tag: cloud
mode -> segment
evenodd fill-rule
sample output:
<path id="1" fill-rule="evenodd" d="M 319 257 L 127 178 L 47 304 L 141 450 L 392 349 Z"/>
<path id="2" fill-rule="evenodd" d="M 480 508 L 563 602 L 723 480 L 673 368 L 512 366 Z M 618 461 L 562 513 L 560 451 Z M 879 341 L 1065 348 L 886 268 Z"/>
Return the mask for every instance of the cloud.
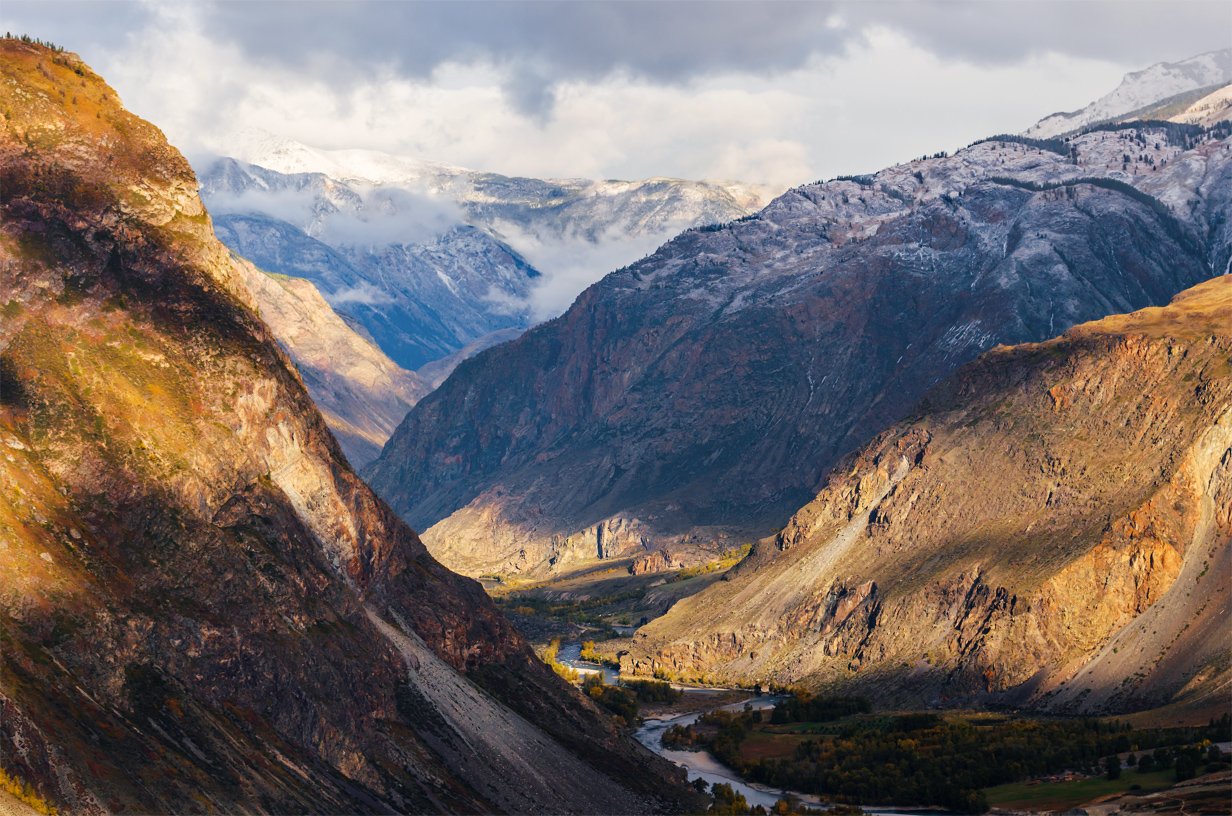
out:
<path id="1" fill-rule="evenodd" d="M 423 243 L 439 236 L 464 220 L 463 212 L 455 203 L 447 199 L 430 197 L 399 188 L 380 187 L 361 191 L 362 208 L 358 210 L 344 210 L 323 216 L 314 232 L 314 236 L 331 245 L 361 246 L 376 246 Z"/>
<path id="2" fill-rule="evenodd" d="M 252 189 L 237 193 L 226 191 L 215 192 L 209 195 L 207 201 L 208 208 L 213 215 L 223 215 L 236 214 L 241 215 L 256 214 L 267 215 L 304 229 L 314 221 L 316 197 L 311 190 L 264 190 Z"/>
<path id="3" fill-rule="evenodd" d="M 555 237 L 545 240 L 532 233 L 501 225 L 504 240 L 542 274 L 534 280 L 527 302 L 508 303 L 512 310 L 528 309 L 535 321 L 546 320 L 564 312 L 582 291 L 609 272 L 630 264 L 650 254 L 681 231 L 679 226 L 669 227 L 660 232 L 631 237 L 620 228 L 614 228 L 594 241 L 583 237 Z"/>
<path id="4" fill-rule="evenodd" d="M 337 307 L 348 305 L 362 305 L 377 306 L 395 302 L 392 297 L 378 289 L 370 283 L 364 282 L 354 287 L 340 289 L 326 295 L 326 299 L 332 306 Z"/>
<path id="5" fill-rule="evenodd" d="M 551 108 L 553 89 L 563 82 L 596 82 L 618 74 L 654 84 L 682 85 L 720 72 L 768 76 L 797 69 L 816 58 L 840 57 L 863 44 L 869 28 L 889 28 L 936 55 L 977 65 L 1003 65 L 1050 54 L 1136 65 L 1227 47 L 1232 8 L 1223 0 L 1151 1 L 1073 0 L 946 0 L 837 2 L 784 0 L 775 3 L 644 0 L 605 3 L 552 0 L 519 3 L 491 0 L 463 3 L 423 3 L 339 0 L 293 3 L 276 0 L 236 2 L 46 2 L 42 0 L 6 0 L 1 21 L 68 41 L 70 48 L 109 48 L 128 34 L 142 37 L 160 20 L 192 14 L 202 37 L 223 44 L 262 71 L 285 71 L 323 81 L 337 92 L 376 73 L 428 81 L 445 65 L 487 64 L 499 71 L 507 100 L 519 113 L 541 117 Z M 211 62 L 209 73 L 224 66 Z"/>
<path id="6" fill-rule="evenodd" d="M 131 109 L 161 126 L 181 149 L 227 151 L 226 132 L 246 123 L 323 148 L 369 148 L 510 174 L 536 176 L 731 178 L 786 186 L 819 177 L 870 170 L 928 152 L 953 148 L 994 132 L 1021 130 L 1047 113 L 1080 107 L 1114 87 L 1124 71 L 1226 45 L 1232 6 L 1218 2 L 1039 2 L 685 3 L 335 3 L 331 2 L 65 3 L 6 0 L 0 8 L 0 24 L 63 43 L 79 52 L 111 81 Z M 359 240 L 383 240 L 396 225 L 363 220 L 350 226 Z"/>
<path id="7" fill-rule="evenodd" d="M 268 189 L 249 188 L 237 193 L 225 190 L 210 192 L 205 196 L 207 205 L 212 214 L 258 214 L 272 217 L 296 226 L 320 241 L 333 246 L 376 247 L 394 244 L 416 244 L 430 241 L 463 222 L 465 218 L 462 209 L 452 200 L 427 195 L 396 187 L 353 187 L 356 197 L 327 196 L 324 190 L 310 185 Z M 297 177 L 284 177 L 293 183 Z"/>
<path id="8" fill-rule="evenodd" d="M 427 78 L 444 63 L 486 61 L 504 67 L 512 102 L 523 112 L 536 112 L 550 102 L 551 88 L 560 81 L 596 80 L 618 73 L 658 83 L 683 83 L 709 74 L 731 72 L 769 74 L 797 69 L 814 57 L 840 56 L 861 43 L 868 27 L 891 28 L 937 54 L 985 65 L 1000 65 L 1047 53 L 1129 62 L 1189 56 L 1190 49 L 1225 48 L 1232 14 L 1225 2 L 1118 2 L 1114 0 L 1035 0 L 1031 3 L 948 0 L 838 2 L 782 0 L 769 9 L 762 3 L 635 0 L 608 3 L 547 0 L 531 3 L 492 1 L 461 3 L 313 2 L 289 14 L 286 3 L 275 0 L 250 0 L 244 3 L 218 3 L 207 18 L 211 35 L 238 43 L 250 57 L 290 64 L 304 71 L 329 65 L 389 68 L 404 75 Z M 352 81 L 346 70 L 334 73 L 340 82 Z"/>

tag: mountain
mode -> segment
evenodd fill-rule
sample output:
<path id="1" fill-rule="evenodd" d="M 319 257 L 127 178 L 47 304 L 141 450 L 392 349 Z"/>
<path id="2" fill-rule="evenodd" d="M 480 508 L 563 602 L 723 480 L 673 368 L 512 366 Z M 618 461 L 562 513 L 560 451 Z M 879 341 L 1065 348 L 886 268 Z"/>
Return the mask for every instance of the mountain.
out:
<path id="1" fill-rule="evenodd" d="M 625 668 L 729 681 L 795 683 L 837 690 L 876 691 L 879 700 L 932 705 L 999 704 L 1072 712 L 1130 711 L 1175 703 L 1226 713 L 1230 667 L 1228 570 L 1232 557 L 1232 277 L 1226 274 L 1187 290 L 1169 305 L 1083 324 L 1046 343 L 994 348 L 930 394 L 912 419 L 891 428 L 833 470 L 822 492 L 724 578 L 638 631 L 624 660 Z"/>
<path id="2" fill-rule="evenodd" d="M 1150 108 L 1163 100 L 1190 92 L 1202 90 L 1207 93 L 1232 81 L 1232 48 L 1207 53 L 1174 63 L 1161 62 L 1142 70 L 1126 74 L 1116 89 L 1081 109 L 1072 112 L 1051 114 L 1026 130 L 1024 135 L 1035 138 L 1049 138 L 1072 132 L 1087 126 L 1108 121 Z"/>
<path id="3" fill-rule="evenodd" d="M 565 238 L 582 238 L 596 243 L 608 237 L 625 238 L 651 234 L 666 238 L 688 227 L 725 221 L 759 209 L 773 194 L 768 186 L 733 182 L 694 181 L 661 177 L 641 180 L 542 179 L 506 176 L 369 150 L 324 150 L 250 129 L 227 140 L 239 160 L 284 174 L 317 174 L 358 189 L 395 190 L 452 204 L 460 209 L 465 221 L 498 235 L 506 235 L 513 245 L 530 252 L 534 243 L 518 241 L 523 236 L 541 242 Z"/>
<path id="4" fill-rule="evenodd" d="M 362 466 L 373 460 L 410 407 L 437 385 L 397 366 L 369 340 L 357 333 L 336 314 L 309 280 L 260 272 L 248 262 L 236 258 L 236 263 L 265 323 L 293 361 L 309 393 L 354 468 Z"/>
<path id="5" fill-rule="evenodd" d="M 1232 118 L 1232 83 L 1219 88 L 1205 95 L 1194 101 L 1181 111 L 1170 117 L 1171 121 L 1209 126 Z"/>
<path id="6" fill-rule="evenodd" d="M 685 233 L 642 261 L 609 275 L 582 294 L 564 315 L 462 363 L 441 387 L 414 407 L 366 473 L 373 487 L 419 530 L 438 559 L 464 573 L 557 572 L 579 563 L 666 547 L 693 561 L 712 558 L 716 550 L 771 534 L 814 495 L 832 465 L 907 413 L 932 386 L 994 345 L 1045 340 L 1080 322 L 1154 305 L 1226 268 L 1232 253 L 1232 155 L 1227 130 L 1164 125 L 1104 129 L 1061 143 L 1007 137 L 980 142 L 952 156 L 916 161 L 867 176 L 806 185 L 782 195 L 754 217 Z"/>
<path id="7" fill-rule="evenodd" d="M 424 199 L 398 195 L 392 190 L 358 190 L 318 174 L 285 175 L 231 160 L 220 160 L 209 166 L 202 178 L 202 194 L 216 221 L 220 239 L 236 252 L 266 270 L 313 281 L 334 309 L 358 326 L 397 364 L 410 370 L 446 356 L 492 332 L 513 328 L 524 329 L 531 323 L 530 288 L 539 273 L 506 244 L 481 229 L 424 214 Z"/>
<path id="8" fill-rule="evenodd" d="M 270 329 L 258 316 L 246 269 L 215 238 L 191 168 L 156 128 L 124 111 L 113 91 L 75 56 L 7 38 L 0 40 L 0 455 L 0 747 L 5 773 L 63 812 L 554 812 L 623 813 L 689 808 L 681 774 L 615 729 L 590 701 L 558 679 L 490 603 L 478 584 L 448 572 L 351 470 Z"/>
<path id="9" fill-rule="evenodd" d="M 324 151 L 264 134 L 231 140 L 247 161 L 225 158 L 201 163 L 202 194 L 226 245 L 264 268 L 313 280 L 336 310 L 359 324 L 401 366 L 414 369 L 452 354 L 494 332 L 524 329 L 564 308 L 576 293 L 606 270 L 641 257 L 685 228 L 730 220 L 760 208 L 769 197 L 764 187 L 658 178 L 640 181 L 546 180 L 508 177 L 363 150 Z"/>

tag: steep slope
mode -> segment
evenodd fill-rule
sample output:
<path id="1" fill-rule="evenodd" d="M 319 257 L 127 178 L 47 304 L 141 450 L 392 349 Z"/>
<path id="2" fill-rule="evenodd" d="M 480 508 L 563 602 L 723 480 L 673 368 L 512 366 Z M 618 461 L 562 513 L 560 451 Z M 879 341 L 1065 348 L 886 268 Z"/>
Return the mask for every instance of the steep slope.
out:
<path id="1" fill-rule="evenodd" d="M 446 571 L 352 472 L 270 331 L 257 317 L 242 268 L 214 237 L 188 164 L 151 125 L 123 111 L 114 93 L 75 56 L 5 38 L 0 43 L 0 594 L 0 755 L 5 770 L 66 812 L 633 812 L 680 805 L 673 770 L 615 731 L 587 700 L 555 678 L 490 604 L 478 585 Z"/>
<path id="2" fill-rule="evenodd" d="M 399 367 L 371 342 L 358 334 L 337 315 L 309 280 L 263 273 L 244 260 L 236 260 L 247 287 L 256 302 L 262 319 L 294 362 L 307 389 L 352 465 L 358 468 L 373 460 L 411 406 L 437 385 Z"/>
<path id="3" fill-rule="evenodd" d="M 764 541 L 724 579 L 638 631 L 624 664 L 634 670 L 868 690 L 917 703 L 1001 702 L 1075 711 L 1133 710 L 1181 700 L 1226 708 L 1232 650 L 1227 638 L 1232 570 L 1232 276 L 1221 276 L 1182 293 L 1171 305 L 1084 324 L 1049 342 L 993 349 L 930 395 L 912 421 L 895 426 L 834 470 L 823 490 L 775 538 Z"/>
<path id="4" fill-rule="evenodd" d="M 1227 267 L 1231 243 L 1232 154 L 1226 132 L 1177 126 L 1097 130 L 1063 145 L 990 139 L 949 157 L 912 162 L 869 176 L 808 185 L 787 192 L 755 217 L 682 235 L 646 259 L 590 287 L 562 317 L 461 364 L 440 389 L 414 407 L 367 473 L 376 490 L 419 530 L 436 556 L 466 574 L 561 569 L 569 564 L 667 546 L 695 559 L 729 539 L 748 541 L 770 534 L 811 497 L 833 462 L 905 414 L 932 385 L 995 344 L 1040 341 L 1082 321 L 1155 304 Z"/>
<path id="5" fill-rule="evenodd" d="M 1051 114 L 1026 130 L 1024 135 L 1035 138 L 1049 138 L 1072 132 L 1087 126 L 1109 121 L 1150 107 L 1163 100 L 1188 92 L 1232 82 L 1232 48 L 1203 54 L 1173 63 L 1160 62 L 1143 70 L 1127 73 L 1116 89 L 1077 111 Z"/>

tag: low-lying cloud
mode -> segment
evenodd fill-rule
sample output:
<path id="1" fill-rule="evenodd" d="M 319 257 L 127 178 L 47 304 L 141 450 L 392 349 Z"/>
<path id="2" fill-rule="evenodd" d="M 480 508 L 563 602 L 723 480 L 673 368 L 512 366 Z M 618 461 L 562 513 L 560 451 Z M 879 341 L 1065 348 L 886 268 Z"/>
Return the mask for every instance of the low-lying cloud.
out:
<path id="1" fill-rule="evenodd" d="M 253 189 L 241 192 L 219 191 L 207 194 L 205 200 L 208 210 L 215 215 L 265 215 L 307 230 L 314 221 L 316 198 L 310 191 L 296 190 L 271 190 Z"/>
<path id="2" fill-rule="evenodd" d="M 463 221 L 463 213 L 456 203 L 446 198 L 435 198 L 398 188 L 378 187 L 362 193 L 363 207 L 358 210 L 343 210 L 321 218 L 316 237 L 334 246 L 378 247 L 393 244 L 419 244 L 432 240 Z"/>
<path id="3" fill-rule="evenodd" d="M 378 306 L 393 303 L 394 299 L 371 284 L 365 282 L 353 287 L 340 289 L 330 293 L 326 297 L 327 301 L 334 307 L 338 307 L 350 305 L 357 305 Z"/>
<path id="4" fill-rule="evenodd" d="M 216 215 L 260 215 L 275 218 L 299 228 L 318 240 L 335 247 L 371 248 L 399 244 L 419 244 L 431 241 L 464 221 L 464 212 L 454 201 L 444 197 L 435 197 L 396 187 L 383 186 L 349 190 L 353 195 L 342 197 L 312 186 L 289 187 L 252 188 L 237 192 L 226 190 L 206 191 L 205 198 L 208 209 Z"/>
<path id="5" fill-rule="evenodd" d="M 674 227 L 655 233 L 631 236 L 623 230 L 614 228 L 595 240 L 579 237 L 553 237 L 545 239 L 530 232 L 501 228 L 505 240 L 542 274 L 533 283 L 526 305 L 536 323 L 564 313 L 581 292 L 610 272 L 630 264 L 652 253 L 681 231 Z"/>

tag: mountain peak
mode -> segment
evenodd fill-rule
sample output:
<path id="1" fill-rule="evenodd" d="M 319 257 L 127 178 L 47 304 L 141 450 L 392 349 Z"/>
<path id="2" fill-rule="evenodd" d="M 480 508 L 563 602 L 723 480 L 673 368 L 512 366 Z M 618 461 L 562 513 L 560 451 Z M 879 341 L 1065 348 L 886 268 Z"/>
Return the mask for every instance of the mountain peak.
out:
<path id="1" fill-rule="evenodd" d="M 1161 62 L 1144 69 L 1127 73 L 1117 88 L 1099 99 L 1076 111 L 1051 114 L 1024 131 L 1027 137 L 1045 138 L 1063 135 L 1086 126 L 1111 120 L 1147 107 L 1163 100 L 1186 92 L 1210 88 L 1232 82 L 1232 48 L 1205 53 L 1176 62 Z"/>

